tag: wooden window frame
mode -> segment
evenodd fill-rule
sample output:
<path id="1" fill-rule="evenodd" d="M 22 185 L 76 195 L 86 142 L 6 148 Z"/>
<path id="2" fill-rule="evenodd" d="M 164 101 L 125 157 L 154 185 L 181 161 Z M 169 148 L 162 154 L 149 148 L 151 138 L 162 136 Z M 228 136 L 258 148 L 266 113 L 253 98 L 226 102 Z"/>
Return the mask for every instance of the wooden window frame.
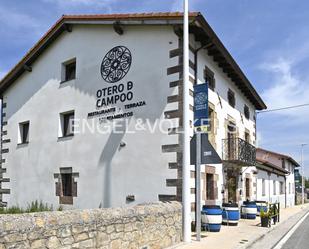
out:
<path id="1" fill-rule="evenodd" d="M 214 72 L 211 70 L 206 66 L 205 65 L 204 74 L 204 79 L 207 84 L 208 82 L 208 88 L 209 88 L 214 91 L 216 85 L 215 81 Z"/>
<path id="2" fill-rule="evenodd" d="M 26 121 L 26 122 L 19 123 L 19 136 L 20 136 L 19 140 L 19 144 L 28 144 L 29 142 L 29 137 L 30 125 L 30 121 Z"/>
<path id="3" fill-rule="evenodd" d="M 248 106 L 246 105 L 244 105 L 244 115 L 247 120 L 251 119 L 250 118 L 250 110 Z"/>
<path id="4" fill-rule="evenodd" d="M 60 137 L 69 137 L 74 136 L 74 127 L 75 111 L 68 111 L 70 112 L 60 113 L 60 114 L 61 134 Z"/>
<path id="5" fill-rule="evenodd" d="M 206 200 L 215 200 L 215 175 L 210 173 L 206 173 Z M 208 178 L 210 177 L 211 179 Z"/>
<path id="6" fill-rule="evenodd" d="M 230 88 L 227 93 L 228 102 L 231 107 L 235 108 L 236 104 L 236 99 L 235 92 L 233 92 Z"/>
<path id="7" fill-rule="evenodd" d="M 61 83 L 70 81 L 76 79 L 77 66 L 76 62 L 76 58 L 74 58 L 62 63 L 62 72 L 61 79 L 62 79 Z"/>

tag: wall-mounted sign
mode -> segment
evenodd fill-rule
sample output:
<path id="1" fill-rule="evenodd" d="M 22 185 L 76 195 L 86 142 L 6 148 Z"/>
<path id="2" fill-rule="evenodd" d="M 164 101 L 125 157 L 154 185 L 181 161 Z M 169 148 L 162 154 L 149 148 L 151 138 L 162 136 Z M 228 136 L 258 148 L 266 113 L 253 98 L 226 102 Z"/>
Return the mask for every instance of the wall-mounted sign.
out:
<path id="1" fill-rule="evenodd" d="M 220 157 L 209 141 L 208 138 L 208 134 L 206 133 L 201 133 L 201 146 L 200 150 L 201 154 L 201 164 L 218 164 L 222 163 L 222 161 Z M 196 154 L 197 152 L 196 135 L 195 133 L 190 142 L 190 164 L 192 165 L 196 164 Z"/>
<path id="2" fill-rule="evenodd" d="M 130 50 L 124 46 L 116 46 L 107 52 L 103 59 L 100 69 L 102 78 L 108 83 L 113 83 L 120 82 L 116 85 L 109 85 L 96 91 L 96 110 L 87 114 L 89 118 L 99 117 L 99 121 L 102 122 L 109 120 L 119 119 L 132 117 L 134 113 L 133 110 L 146 105 L 146 100 L 134 100 L 134 85 L 133 81 L 119 82 L 124 78 L 130 69 L 132 61 L 132 56 Z"/>
<path id="3" fill-rule="evenodd" d="M 199 84 L 194 86 L 194 127 L 207 127 L 208 123 L 208 84 L 206 83 L 202 83 L 204 84 Z"/>
<path id="4" fill-rule="evenodd" d="M 101 75 L 104 80 L 109 83 L 114 83 L 119 81 L 125 77 L 125 76 L 128 72 L 130 68 L 132 60 L 132 56 L 130 50 L 124 46 L 117 46 L 113 48 L 105 55 L 101 64 Z"/>

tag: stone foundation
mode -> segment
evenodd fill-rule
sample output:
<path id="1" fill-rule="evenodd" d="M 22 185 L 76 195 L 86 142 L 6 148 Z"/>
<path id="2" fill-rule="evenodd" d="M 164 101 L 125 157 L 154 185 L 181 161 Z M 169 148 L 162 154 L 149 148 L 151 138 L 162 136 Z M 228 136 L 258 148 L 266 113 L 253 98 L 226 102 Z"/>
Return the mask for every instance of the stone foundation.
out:
<path id="1" fill-rule="evenodd" d="M 114 249 L 128 248 L 137 249 L 145 249 L 164 248 L 179 243 L 181 239 L 182 219 L 181 204 L 177 202 L 171 202 L 169 203 L 159 203 L 144 205 L 140 205 L 130 208 L 119 208 L 84 210 L 78 210 L 55 212 L 47 212 L 26 214 L 6 215 L 0 215 L 0 249 L 17 248 L 55 248 L 59 249 L 74 248 L 91 248 Z"/>

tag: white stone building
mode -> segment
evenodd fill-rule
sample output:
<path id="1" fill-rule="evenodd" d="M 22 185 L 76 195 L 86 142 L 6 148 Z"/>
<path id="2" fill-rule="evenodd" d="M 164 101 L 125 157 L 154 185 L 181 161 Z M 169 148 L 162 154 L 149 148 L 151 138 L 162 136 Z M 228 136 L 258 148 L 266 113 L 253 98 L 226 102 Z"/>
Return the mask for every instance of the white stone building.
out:
<path id="1" fill-rule="evenodd" d="M 292 157 L 274 152 L 259 148 L 257 150 L 256 178 L 255 176 L 256 184 L 256 200 L 266 201 L 272 203 L 280 203 L 281 207 L 290 207 L 295 205 L 295 180 L 294 171 L 299 165 Z"/>
<path id="2" fill-rule="evenodd" d="M 149 13 L 151 14 L 63 16 L 0 82 L 0 91 L 3 104 L 1 181 L 0 200 L 3 205 L 24 205 L 34 200 L 41 200 L 56 206 L 63 205 L 76 208 L 86 208 L 120 206 L 160 200 L 181 199 L 182 155 L 181 135 L 182 117 L 182 13 Z M 220 204 L 229 200 L 239 202 L 249 197 L 254 199 L 252 174 L 246 175 L 244 168 L 255 162 L 255 142 L 256 138 L 255 111 L 265 109 L 265 104 L 225 47 L 200 13 L 190 13 L 190 81 L 192 90 L 194 84 L 209 82 L 209 106 L 210 128 L 209 140 L 223 160 L 222 164 L 202 166 L 202 204 Z M 111 131 L 105 132 L 90 129 L 80 132 L 82 125 L 85 121 L 90 127 L 92 123 L 101 129 L 119 125 L 122 132 Z M 248 194 L 243 193 L 242 177 L 252 188 Z M 193 136 L 193 90 L 191 92 L 191 120 L 185 120 L 191 124 Z M 192 164 L 192 208 L 194 205 L 194 168 Z M 74 133 L 70 129 L 74 118 Z"/>

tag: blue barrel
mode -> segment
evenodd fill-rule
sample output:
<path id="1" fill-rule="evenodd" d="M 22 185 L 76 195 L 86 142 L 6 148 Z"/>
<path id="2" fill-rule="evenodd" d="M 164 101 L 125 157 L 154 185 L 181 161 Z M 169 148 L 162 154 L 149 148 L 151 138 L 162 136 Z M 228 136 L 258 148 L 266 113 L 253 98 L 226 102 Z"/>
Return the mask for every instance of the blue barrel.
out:
<path id="1" fill-rule="evenodd" d="M 267 203 L 266 201 L 256 201 L 257 209 L 257 214 L 259 217 L 261 210 L 263 210 L 265 214 L 268 210 Z"/>
<path id="2" fill-rule="evenodd" d="M 220 206 L 212 205 L 204 205 L 202 211 L 202 226 L 206 229 L 211 232 L 219 232 L 221 228 L 222 218 L 222 208 L 221 210 Z"/>
<path id="3" fill-rule="evenodd" d="M 223 224 L 225 224 L 233 226 L 237 226 L 240 218 L 240 211 L 237 203 L 223 203 L 222 206 L 223 210 L 222 215 L 223 220 Z"/>
<path id="4" fill-rule="evenodd" d="M 242 217 L 246 219 L 256 219 L 257 209 L 257 207 L 256 202 L 252 201 L 245 201 L 245 203 L 244 201 L 241 209 Z"/>

